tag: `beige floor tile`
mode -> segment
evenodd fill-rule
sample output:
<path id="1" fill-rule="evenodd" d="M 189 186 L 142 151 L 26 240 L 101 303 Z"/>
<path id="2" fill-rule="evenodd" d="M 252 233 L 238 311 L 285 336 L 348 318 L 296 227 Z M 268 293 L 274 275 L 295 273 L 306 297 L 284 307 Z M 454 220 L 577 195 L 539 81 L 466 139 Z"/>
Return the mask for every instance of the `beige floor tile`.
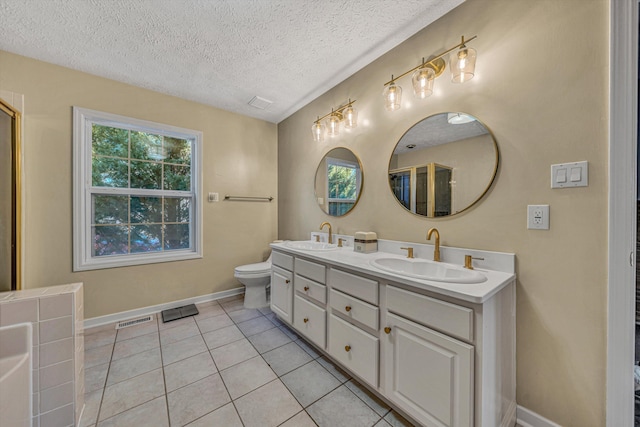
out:
<path id="1" fill-rule="evenodd" d="M 318 359 L 317 359 L 319 363 L 333 375 L 342 383 L 344 383 L 350 379 L 350 375 L 327 358 L 324 356 Z"/>
<path id="2" fill-rule="evenodd" d="M 214 427 L 218 426 L 223 427 L 243 427 L 242 423 L 233 404 L 229 403 L 189 424 L 188 427 Z"/>
<path id="3" fill-rule="evenodd" d="M 352 379 L 345 383 L 345 384 L 352 392 L 362 400 L 370 407 L 379 415 L 383 417 L 392 409 L 379 398 L 370 391 L 356 381 Z"/>
<path id="4" fill-rule="evenodd" d="M 263 332 L 253 335 L 248 338 L 256 349 L 261 354 L 274 349 L 292 341 L 290 338 L 277 328 L 273 328 Z"/>
<path id="5" fill-rule="evenodd" d="M 167 408 L 165 396 L 162 396 L 155 399 L 116 415 L 99 423 L 98 427 L 137 427 L 142 426 L 165 427 L 169 427 Z"/>
<path id="6" fill-rule="evenodd" d="M 275 325 L 279 327 L 285 325 L 277 316 L 274 312 L 265 315 L 265 317 L 271 321 Z"/>
<path id="7" fill-rule="evenodd" d="M 168 345 L 161 346 L 163 362 L 165 366 L 186 358 L 208 351 L 207 347 L 201 335 L 197 335 Z"/>
<path id="8" fill-rule="evenodd" d="M 196 319 L 196 322 L 200 331 L 202 334 L 226 327 L 234 325 L 234 323 L 228 315 L 222 314 L 206 318 Z"/>
<path id="9" fill-rule="evenodd" d="M 100 414 L 100 420 L 106 419 L 158 397 L 163 396 L 165 392 L 163 376 L 161 368 L 105 388 Z"/>
<path id="10" fill-rule="evenodd" d="M 84 364 L 85 368 L 89 368 L 107 363 L 109 363 L 113 352 L 114 346 L 113 344 L 108 344 L 108 345 L 97 347 L 90 349 L 85 349 L 84 360 Z"/>
<path id="11" fill-rule="evenodd" d="M 262 356 L 274 371 L 277 375 L 281 376 L 313 360 L 312 357 L 293 341 L 283 346 L 262 354 Z"/>
<path id="12" fill-rule="evenodd" d="M 90 350 L 99 347 L 108 345 L 112 345 L 115 341 L 116 337 L 116 329 L 112 330 L 104 330 L 84 337 L 84 346 L 85 350 Z"/>
<path id="13" fill-rule="evenodd" d="M 203 337 L 209 349 L 214 349 L 228 344 L 245 338 L 240 330 L 234 325 L 207 333 L 203 334 Z"/>
<path id="14" fill-rule="evenodd" d="M 373 427 L 391 427 L 391 426 L 388 422 L 383 419 L 382 419 Z"/>
<path id="15" fill-rule="evenodd" d="M 221 379 L 219 374 L 215 374 L 172 392 L 167 395 L 169 406 L 169 415 L 172 426 L 182 426 L 203 416 L 226 404 L 231 400 Z"/>
<path id="16" fill-rule="evenodd" d="M 310 344 L 303 339 L 299 339 L 295 341 L 297 345 L 298 345 L 313 358 L 315 359 L 319 357 L 320 357 L 320 352 L 315 349 L 315 347 Z"/>
<path id="17" fill-rule="evenodd" d="M 154 332 L 149 334 L 138 336 L 130 339 L 117 341 L 114 348 L 112 359 L 115 360 L 155 348 L 160 347 L 158 332 Z"/>
<path id="18" fill-rule="evenodd" d="M 259 317 L 237 324 L 238 328 L 241 330 L 244 335 L 248 337 L 270 329 L 275 328 L 275 325 L 271 322 L 264 316 Z"/>
<path id="19" fill-rule="evenodd" d="M 117 341 L 125 340 L 148 334 L 155 332 L 158 333 L 158 327 L 157 320 L 154 316 L 154 319 L 150 322 L 140 324 L 133 326 L 128 327 L 118 330 Z"/>
<path id="20" fill-rule="evenodd" d="M 225 302 L 221 302 L 220 304 L 223 308 L 228 314 L 232 312 L 244 309 L 244 303 L 243 299 L 234 299 L 236 300 L 232 300 Z"/>
<path id="21" fill-rule="evenodd" d="M 279 426 L 281 427 L 318 427 L 315 423 L 311 418 L 305 411 L 302 411 L 296 415 L 288 420 L 284 423 Z"/>
<path id="22" fill-rule="evenodd" d="M 277 426 L 290 418 L 303 409 L 280 380 L 277 379 L 263 386 L 234 401 L 236 407 L 245 427 L 270 427 Z M 262 402 L 258 406 L 256 402 Z"/>
<path id="23" fill-rule="evenodd" d="M 271 306 L 265 306 L 267 307 L 262 307 L 258 308 L 258 312 L 259 310 L 265 316 L 273 313 L 270 307 Z"/>
<path id="24" fill-rule="evenodd" d="M 194 317 L 192 316 L 187 317 L 176 320 L 171 321 L 164 323 L 160 314 L 158 314 L 158 327 L 160 331 L 170 329 L 177 327 L 182 326 L 189 324 L 195 323 Z"/>
<path id="25" fill-rule="evenodd" d="M 403 417 L 395 411 L 391 411 L 383 418 L 387 423 L 393 427 L 414 427 L 414 424 L 409 421 Z"/>
<path id="26" fill-rule="evenodd" d="M 340 387 L 305 409 L 319 426 L 346 427 L 369 427 L 374 425 L 380 420 L 380 416 L 363 402 L 345 386 Z"/>
<path id="27" fill-rule="evenodd" d="M 303 407 L 306 407 L 332 391 L 342 384 L 316 361 L 313 361 L 281 377 L 281 380 Z"/>
<path id="28" fill-rule="evenodd" d="M 209 352 L 204 352 L 195 356 L 188 358 L 182 360 L 164 367 L 166 387 L 168 392 L 175 390 L 209 376 L 217 372 L 217 369 Z"/>
<path id="29" fill-rule="evenodd" d="M 268 364 L 259 356 L 235 365 L 225 370 L 220 373 L 230 395 L 232 399 L 236 399 L 241 396 L 277 378 L 276 374 L 272 371 Z"/>
<path id="30" fill-rule="evenodd" d="M 220 315 L 226 313 L 222 307 L 216 302 L 211 302 L 205 305 L 196 305 L 199 312 L 199 314 L 195 316 L 195 321 L 202 319 Z"/>
<path id="31" fill-rule="evenodd" d="M 84 328 L 83 330 L 83 334 L 86 338 L 87 335 L 91 335 L 100 332 L 110 330 L 115 330 L 116 328 L 116 323 L 114 322 L 115 323 L 110 323 L 103 325 L 98 326 L 89 328 Z"/>
<path id="32" fill-rule="evenodd" d="M 243 309 L 237 310 L 229 313 L 229 315 L 235 323 L 239 323 L 263 316 L 257 309 Z"/>
<path id="33" fill-rule="evenodd" d="M 129 379 L 142 374 L 162 367 L 161 357 L 159 348 L 155 348 L 150 350 L 117 360 L 111 362 L 107 379 L 107 386 Z"/>
<path id="34" fill-rule="evenodd" d="M 92 391 L 101 390 L 105 387 L 107 374 L 109 367 L 109 363 L 100 365 L 85 369 L 84 382 L 85 380 L 85 393 L 94 392 Z"/>
<path id="35" fill-rule="evenodd" d="M 236 364 L 259 355 L 257 352 L 247 339 L 243 339 L 227 345 L 213 349 L 211 353 L 219 371 L 226 369 Z"/>
<path id="36" fill-rule="evenodd" d="M 192 336 L 200 335 L 200 331 L 196 323 L 193 321 L 176 327 L 175 328 L 165 329 L 160 331 L 160 339 L 162 346 L 164 346 L 175 342 L 180 341 Z"/>
<path id="37" fill-rule="evenodd" d="M 295 341 L 300 339 L 300 336 L 295 333 L 291 328 L 284 324 L 278 328 L 290 338 Z"/>

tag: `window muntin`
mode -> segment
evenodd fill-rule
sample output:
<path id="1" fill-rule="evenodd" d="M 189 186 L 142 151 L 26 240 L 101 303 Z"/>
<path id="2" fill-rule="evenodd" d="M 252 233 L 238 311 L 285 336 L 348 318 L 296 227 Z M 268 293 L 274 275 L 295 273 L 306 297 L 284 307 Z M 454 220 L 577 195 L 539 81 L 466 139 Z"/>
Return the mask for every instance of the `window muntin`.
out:
<path id="1" fill-rule="evenodd" d="M 75 208 L 74 270 L 79 270 L 187 259 L 201 256 L 201 233 L 198 195 L 201 133 L 74 107 L 75 180 L 74 200 Z"/>

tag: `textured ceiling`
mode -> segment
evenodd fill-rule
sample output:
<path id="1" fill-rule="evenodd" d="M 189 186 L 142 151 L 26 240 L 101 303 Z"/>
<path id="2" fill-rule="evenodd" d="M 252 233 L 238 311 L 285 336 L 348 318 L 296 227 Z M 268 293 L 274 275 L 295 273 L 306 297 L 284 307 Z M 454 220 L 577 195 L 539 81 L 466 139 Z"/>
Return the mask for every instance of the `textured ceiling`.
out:
<path id="1" fill-rule="evenodd" d="M 457 124 L 452 124 L 448 123 L 448 114 L 444 113 L 429 117 L 419 122 L 406 132 L 397 145 L 393 154 L 401 154 L 451 142 L 459 141 L 465 139 L 488 134 L 488 131 L 481 122 L 475 120 L 469 123 Z M 414 145 L 414 148 L 408 148 L 407 145 Z"/>
<path id="2" fill-rule="evenodd" d="M 465 0 L 0 0 L 0 49 L 246 115 L 277 123 L 446 13 Z M 274 103 L 262 111 L 247 104 L 256 95 Z"/>

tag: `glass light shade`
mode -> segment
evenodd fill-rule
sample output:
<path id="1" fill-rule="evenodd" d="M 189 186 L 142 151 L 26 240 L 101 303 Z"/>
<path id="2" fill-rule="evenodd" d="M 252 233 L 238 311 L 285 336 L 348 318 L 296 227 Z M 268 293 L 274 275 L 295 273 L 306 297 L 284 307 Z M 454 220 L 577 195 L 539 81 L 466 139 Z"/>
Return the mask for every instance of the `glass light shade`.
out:
<path id="1" fill-rule="evenodd" d="M 429 67 L 425 67 L 417 70 L 413 73 L 412 78 L 413 90 L 416 97 L 423 99 L 429 96 L 433 93 L 433 88 L 435 76 L 435 73 L 433 69 Z"/>
<path id="2" fill-rule="evenodd" d="M 327 131 L 327 135 L 331 137 L 336 137 L 339 133 L 340 120 L 338 116 L 337 116 L 333 114 L 331 115 L 330 115 L 326 122 Z"/>
<path id="3" fill-rule="evenodd" d="M 358 114 L 356 108 L 355 110 L 352 106 L 348 106 L 348 107 L 344 109 L 342 113 L 344 118 L 345 128 L 351 129 L 357 127 L 357 118 Z"/>
<path id="4" fill-rule="evenodd" d="M 385 108 L 389 111 L 394 111 L 400 109 L 401 105 L 402 88 L 400 86 L 396 86 L 393 82 L 386 86 L 383 92 L 383 96 L 385 101 Z"/>
<path id="5" fill-rule="evenodd" d="M 326 129 L 325 125 L 319 122 L 315 122 L 312 127 L 313 138 L 315 142 L 321 142 L 324 140 L 324 136 L 326 131 Z"/>
<path id="6" fill-rule="evenodd" d="M 476 50 L 471 48 L 464 47 L 459 50 L 451 54 L 449 64 L 452 75 L 452 82 L 457 83 L 463 83 L 473 78 L 475 70 L 476 56 Z"/>

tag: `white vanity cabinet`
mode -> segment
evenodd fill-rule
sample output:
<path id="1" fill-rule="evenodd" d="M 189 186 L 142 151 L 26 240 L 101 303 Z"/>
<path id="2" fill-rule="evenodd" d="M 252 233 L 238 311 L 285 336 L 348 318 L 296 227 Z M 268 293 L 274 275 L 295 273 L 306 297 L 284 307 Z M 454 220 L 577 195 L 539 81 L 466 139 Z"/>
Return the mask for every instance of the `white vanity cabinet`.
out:
<path id="1" fill-rule="evenodd" d="M 366 255 L 351 255 L 337 251 L 319 255 L 283 250 L 273 244 L 272 310 L 289 323 L 304 337 L 397 410 L 422 426 L 433 427 L 515 427 L 515 276 L 509 270 L 485 271 L 488 283 L 480 295 L 477 285 L 467 287 L 467 294 L 460 293 L 460 284 L 450 285 L 455 292 L 418 282 L 386 275 L 368 267 Z M 352 268 L 343 260 L 346 256 L 354 263 Z"/>
<path id="2" fill-rule="evenodd" d="M 474 346 L 428 327 L 431 326 L 430 318 L 448 330 L 447 318 L 458 318 L 469 327 L 473 319 L 471 310 L 391 286 L 387 286 L 387 307 L 383 340 L 385 384 L 385 395 L 402 409 L 410 413 L 418 420 L 428 426 L 472 427 L 474 423 L 473 415 L 474 401 Z M 405 317 L 408 312 L 408 317 L 419 320 L 420 324 Z M 422 311 L 415 310 L 422 305 Z M 440 311 L 435 315 L 432 311 Z"/>
<path id="3" fill-rule="evenodd" d="M 270 303 L 272 311 L 278 315 L 282 321 L 292 324 L 293 320 L 293 262 L 294 258 L 293 256 L 274 251 L 272 257 L 271 290 L 271 301 Z"/>
<path id="4" fill-rule="evenodd" d="M 294 287 L 295 291 L 294 300 L 294 307 L 293 326 L 304 336 L 317 346 L 323 349 L 326 347 L 326 310 L 325 306 L 326 300 L 326 270 L 324 265 L 313 262 L 296 257 L 294 263 Z"/>

